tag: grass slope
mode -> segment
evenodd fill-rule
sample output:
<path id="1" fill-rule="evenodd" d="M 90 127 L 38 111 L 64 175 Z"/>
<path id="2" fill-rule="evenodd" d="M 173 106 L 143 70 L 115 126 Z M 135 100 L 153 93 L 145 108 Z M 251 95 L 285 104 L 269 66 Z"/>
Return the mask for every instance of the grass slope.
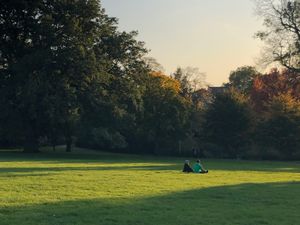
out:
<path id="1" fill-rule="evenodd" d="M 0 225 L 7 225 L 116 225 L 211 225 L 300 225 L 300 164 L 280 162 L 258 162 L 215 160 L 205 160 L 205 165 L 210 171 L 208 175 L 192 174 L 184 174 L 180 172 L 183 159 L 169 158 L 160 158 L 105 154 L 95 154 L 91 155 L 75 154 L 70 155 L 56 154 L 24 155 L 16 154 L 0 154 Z"/>

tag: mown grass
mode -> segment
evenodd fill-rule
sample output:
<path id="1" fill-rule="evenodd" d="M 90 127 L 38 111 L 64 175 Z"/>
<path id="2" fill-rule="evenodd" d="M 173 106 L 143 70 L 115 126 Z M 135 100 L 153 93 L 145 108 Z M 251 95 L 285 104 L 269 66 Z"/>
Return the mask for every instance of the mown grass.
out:
<path id="1" fill-rule="evenodd" d="M 35 155 L 26 155 L 15 153 L 1 153 L 0 158 L 0 225 L 7 225 L 109 225 L 188 225 L 192 224 L 215 225 L 296 225 L 300 224 L 300 164 L 293 162 L 260 162 L 217 160 L 204 160 L 206 167 L 211 171 L 205 175 L 195 174 L 181 174 L 182 158 L 160 158 L 136 156 L 105 154 L 54 154 L 46 153 Z"/>

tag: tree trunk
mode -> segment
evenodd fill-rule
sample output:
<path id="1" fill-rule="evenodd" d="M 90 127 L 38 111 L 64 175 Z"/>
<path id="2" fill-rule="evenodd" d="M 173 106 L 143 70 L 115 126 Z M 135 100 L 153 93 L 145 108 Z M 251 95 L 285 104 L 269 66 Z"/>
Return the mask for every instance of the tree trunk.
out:
<path id="1" fill-rule="evenodd" d="M 56 134 L 56 130 L 53 130 L 51 134 L 51 139 L 52 149 L 54 153 L 56 150 L 57 138 Z"/>
<path id="2" fill-rule="evenodd" d="M 72 137 L 71 136 L 67 136 L 66 139 L 66 152 L 71 152 L 72 148 Z"/>
<path id="3" fill-rule="evenodd" d="M 182 142 L 180 139 L 178 143 L 179 156 L 181 156 L 182 152 Z"/>
<path id="4" fill-rule="evenodd" d="M 154 155 L 158 155 L 159 153 L 160 148 L 158 140 L 156 138 L 155 143 L 155 145 L 153 153 Z"/>

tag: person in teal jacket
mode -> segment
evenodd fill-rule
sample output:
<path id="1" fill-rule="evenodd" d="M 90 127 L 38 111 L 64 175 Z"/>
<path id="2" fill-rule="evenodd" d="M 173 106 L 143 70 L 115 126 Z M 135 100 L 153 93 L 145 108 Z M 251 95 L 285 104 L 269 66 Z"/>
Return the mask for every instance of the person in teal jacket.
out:
<path id="1" fill-rule="evenodd" d="M 198 159 L 195 164 L 193 168 L 194 172 L 197 173 L 208 173 L 208 170 L 205 169 L 201 163 L 202 162 Z"/>

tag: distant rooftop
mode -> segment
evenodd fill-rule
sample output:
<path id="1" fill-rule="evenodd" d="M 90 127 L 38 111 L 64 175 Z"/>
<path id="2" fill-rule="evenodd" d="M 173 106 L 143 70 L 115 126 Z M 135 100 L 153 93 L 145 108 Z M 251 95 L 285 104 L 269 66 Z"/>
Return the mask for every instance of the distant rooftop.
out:
<path id="1" fill-rule="evenodd" d="M 212 93 L 214 95 L 220 94 L 224 93 L 227 89 L 228 88 L 221 86 L 223 87 L 208 87 L 208 91 Z"/>

